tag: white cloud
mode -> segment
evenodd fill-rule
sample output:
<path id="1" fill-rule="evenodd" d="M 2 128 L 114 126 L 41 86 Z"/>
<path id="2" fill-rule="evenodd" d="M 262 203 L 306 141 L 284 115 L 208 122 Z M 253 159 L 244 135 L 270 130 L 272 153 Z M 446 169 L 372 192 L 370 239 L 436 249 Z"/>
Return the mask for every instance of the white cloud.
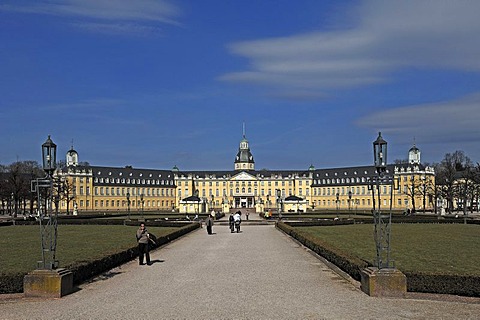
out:
<path id="1" fill-rule="evenodd" d="M 86 23 L 72 23 L 73 26 L 81 29 L 96 33 L 110 34 L 115 35 L 132 35 L 137 36 L 156 35 L 163 34 L 160 28 L 154 26 L 142 25 L 131 23 L 92 23 L 88 22 Z"/>
<path id="2" fill-rule="evenodd" d="M 17 1 L 12 4 L 6 4 L 0 5 L 0 11 L 10 11 L 35 14 L 53 15 L 63 17 L 80 19 L 82 21 L 71 24 L 85 30 L 108 33 L 117 33 L 122 30 L 128 33 L 140 33 L 140 31 L 147 33 L 158 30 L 158 28 L 149 24 L 159 23 L 173 25 L 181 25 L 176 19 L 180 14 L 180 10 L 168 0 L 137 0 L 133 1 L 127 0 L 65 0 L 61 2 L 55 1 Z"/>
<path id="3" fill-rule="evenodd" d="M 381 131 L 392 136 L 405 137 L 421 137 L 422 141 L 426 143 L 436 143 L 440 141 L 447 143 L 455 143 L 460 146 L 465 142 L 480 141 L 480 132 L 478 128 L 480 124 L 480 93 L 456 100 L 445 102 L 427 104 L 415 105 L 381 111 L 371 114 L 360 119 L 356 122 L 359 126 L 366 127 Z"/>
<path id="4" fill-rule="evenodd" d="M 229 73 L 222 76 L 220 80 L 258 84 L 276 89 L 280 91 L 306 89 L 324 92 L 336 87 L 357 86 L 387 81 L 392 73 L 403 67 L 410 67 L 430 69 L 452 69 L 462 71 L 480 71 L 480 19 L 476 16 L 480 9 L 480 1 L 430 1 L 412 0 L 410 1 L 364 1 L 358 7 L 352 8 L 351 16 L 355 17 L 355 23 L 347 29 L 321 32 L 314 32 L 292 36 L 234 43 L 229 46 L 229 50 L 234 54 L 247 58 L 251 64 L 248 70 Z"/>

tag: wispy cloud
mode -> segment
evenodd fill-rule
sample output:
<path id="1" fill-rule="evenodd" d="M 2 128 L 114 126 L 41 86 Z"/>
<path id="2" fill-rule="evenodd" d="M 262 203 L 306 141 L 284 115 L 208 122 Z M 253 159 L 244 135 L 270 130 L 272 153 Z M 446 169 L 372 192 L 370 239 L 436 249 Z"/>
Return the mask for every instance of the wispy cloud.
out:
<path id="1" fill-rule="evenodd" d="M 162 35 L 162 29 L 154 26 L 142 25 L 131 23 L 97 23 L 87 22 L 85 23 L 72 23 L 71 25 L 78 28 L 91 32 L 98 33 L 114 35 L 126 35 L 141 36 Z"/>
<path id="2" fill-rule="evenodd" d="M 137 0 L 133 1 L 127 0 L 65 0 L 61 2 L 55 1 L 16 1 L 11 4 L 6 4 L 0 5 L 0 11 L 10 11 L 34 14 L 52 15 L 69 18 L 75 18 L 81 20 L 72 24 L 72 25 L 88 31 L 116 34 L 121 33 L 133 34 L 158 33 L 159 28 L 155 24 L 163 24 L 179 26 L 181 24 L 176 20 L 180 14 L 179 8 L 167 0 Z"/>
<path id="3" fill-rule="evenodd" d="M 393 72 L 405 67 L 480 72 L 480 38 L 480 21 L 476 15 L 480 10 L 480 2 L 470 1 L 424 1 L 420 0 L 392 1 L 373 1 L 364 1 L 358 6 L 353 8 L 348 17 L 355 17 L 353 24 L 343 30 L 339 29 L 322 32 L 314 32 L 277 38 L 264 39 L 234 43 L 228 46 L 231 53 L 247 58 L 249 62 L 248 70 L 233 72 L 220 76 L 221 80 L 265 86 L 277 91 L 284 95 L 289 91 L 302 92 L 307 96 L 313 92 L 327 92 L 333 88 L 367 85 L 389 81 Z"/>
<path id="4" fill-rule="evenodd" d="M 441 141 L 445 143 L 454 143 L 461 145 L 466 142 L 476 141 L 480 141 L 480 133 L 477 126 L 480 122 L 480 92 L 457 100 L 445 102 L 415 105 L 409 106 L 377 112 L 364 117 L 356 122 L 360 126 L 379 130 L 393 136 L 404 137 L 421 137 L 423 142 L 428 143 L 435 143 Z"/>

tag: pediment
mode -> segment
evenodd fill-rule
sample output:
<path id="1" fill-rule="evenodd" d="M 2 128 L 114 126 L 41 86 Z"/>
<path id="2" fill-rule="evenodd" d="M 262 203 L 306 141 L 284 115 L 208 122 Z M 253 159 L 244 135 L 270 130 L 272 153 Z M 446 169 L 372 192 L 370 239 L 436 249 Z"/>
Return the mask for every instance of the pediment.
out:
<path id="1" fill-rule="evenodd" d="M 257 180 L 258 179 L 254 176 L 246 172 L 243 171 L 235 175 L 231 178 L 231 180 L 236 181 L 255 180 Z"/>

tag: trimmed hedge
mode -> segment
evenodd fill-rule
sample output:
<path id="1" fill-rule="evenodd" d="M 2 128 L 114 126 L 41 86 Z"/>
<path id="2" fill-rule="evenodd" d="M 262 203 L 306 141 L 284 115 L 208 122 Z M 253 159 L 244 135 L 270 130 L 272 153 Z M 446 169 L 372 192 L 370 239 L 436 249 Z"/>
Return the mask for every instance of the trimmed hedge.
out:
<path id="1" fill-rule="evenodd" d="M 407 279 L 407 291 L 412 292 L 418 292 L 455 295 L 475 297 L 480 297 L 480 276 L 417 273 L 413 272 L 404 272 Z M 369 262 L 349 255 L 312 236 L 301 233 L 295 230 L 294 226 L 304 226 L 304 224 L 279 222 L 275 226 L 290 236 L 297 240 L 310 249 L 323 257 L 347 273 L 355 280 L 360 281 L 360 270 L 373 265 Z M 325 226 L 332 225 L 325 223 Z M 322 225 L 318 223 L 314 225 Z"/>
<path id="2" fill-rule="evenodd" d="M 23 292 L 23 281 L 25 274 L 21 273 L 12 273 L 6 274 L 0 273 L 0 294 L 16 293 Z"/>
<path id="3" fill-rule="evenodd" d="M 70 270 L 73 274 L 73 281 L 75 285 L 79 284 L 98 275 L 138 257 L 138 247 L 136 246 L 125 250 L 96 260 L 76 263 L 65 266 L 66 269 Z M 19 293 L 23 292 L 23 279 L 26 274 L 22 273 L 18 273 L 16 274 L 0 274 L 0 294 L 9 293 Z M 190 223 L 179 228 L 173 232 L 165 236 L 157 237 L 156 245 L 152 245 L 152 249 L 157 248 L 196 229 L 200 226 L 198 223 Z M 119 222 L 123 224 L 123 220 Z"/>
<path id="4" fill-rule="evenodd" d="M 407 291 L 418 292 L 448 294 L 475 297 L 480 297 L 480 276 L 455 275 L 435 274 L 429 274 L 405 272 L 407 279 Z"/>
<path id="5" fill-rule="evenodd" d="M 328 260 L 347 273 L 353 278 L 358 281 L 361 279 L 360 270 L 369 266 L 370 266 L 368 262 L 356 257 L 349 255 L 344 252 L 341 252 L 334 248 L 329 244 L 318 239 L 310 235 L 303 234 L 297 231 L 291 226 L 283 222 L 278 222 L 276 226 L 287 234 L 300 242 L 311 250 Z"/>

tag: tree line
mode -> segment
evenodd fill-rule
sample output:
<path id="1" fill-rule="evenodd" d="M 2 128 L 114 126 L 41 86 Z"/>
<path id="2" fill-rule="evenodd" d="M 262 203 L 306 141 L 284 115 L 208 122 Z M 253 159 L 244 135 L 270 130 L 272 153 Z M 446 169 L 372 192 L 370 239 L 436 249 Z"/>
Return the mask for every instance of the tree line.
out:
<path id="1" fill-rule="evenodd" d="M 40 207 L 38 204 L 38 194 L 32 190 L 32 182 L 34 185 L 36 180 L 46 178 L 46 174 L 38 162 L 29 160 L 27 161 L 17 161 L 8 165 L 0 165 L 0 214 L 16 217 L 20 214 L 25 216 L 30 215 L 37 215 L 36 208 Z M 54 177 L 52 180 L 52 188 L 38 188 L 41 194 L 40 198 L 45 199 L 49 198 L 53 199 L 54 208 L 58 210 L 60 201 L 66 201 L 67 205 L 67 214 L 69 214 L 70 203 L 74 200 L 75 190 L 71 182 L 61 177 Z M 67 166 L 64 161 L 60 161 L 57 165 L 57 168 L 63 168 Z M 80 165 L 88 166 L 87 161 Z"/>

